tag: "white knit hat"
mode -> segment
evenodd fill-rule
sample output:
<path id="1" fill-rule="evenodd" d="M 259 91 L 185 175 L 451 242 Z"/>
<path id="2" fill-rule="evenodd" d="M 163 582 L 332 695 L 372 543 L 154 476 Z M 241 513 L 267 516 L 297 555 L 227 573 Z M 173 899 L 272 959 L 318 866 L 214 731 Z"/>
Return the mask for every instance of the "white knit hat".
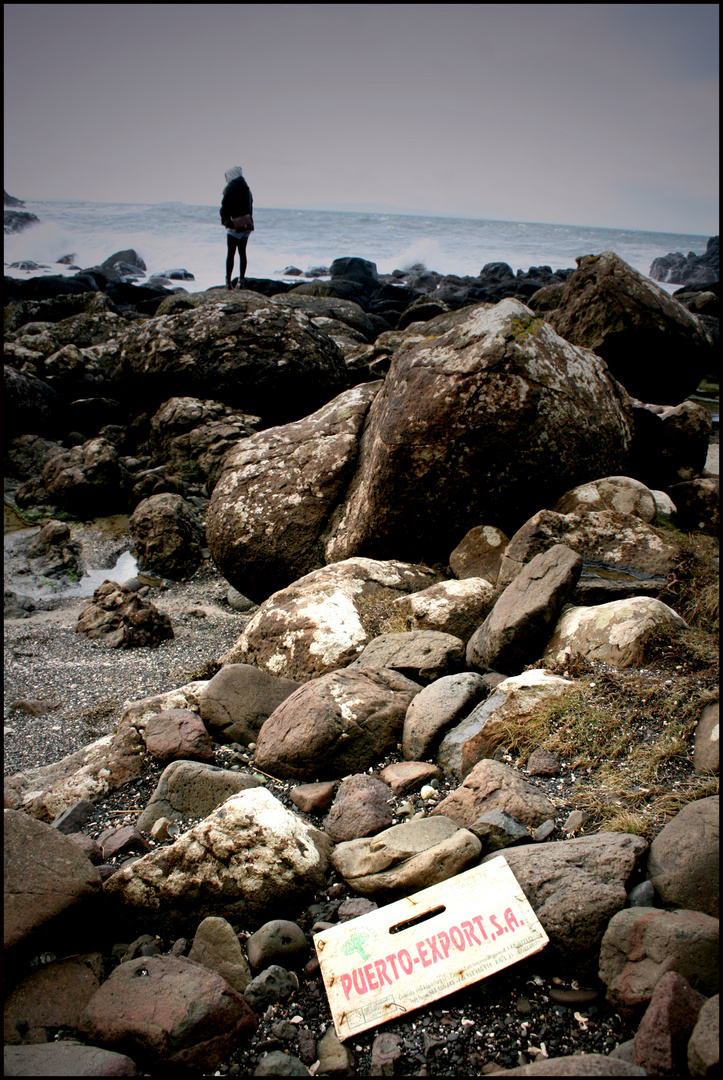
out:
<path id="1" fill-rule="evenodd" d="M 231 168 L 225 172 L 225 179 L 227 183 L 228 183 L 237 178 L 243 177 L 243 172 L 241 167 L 236 166 Z"/>

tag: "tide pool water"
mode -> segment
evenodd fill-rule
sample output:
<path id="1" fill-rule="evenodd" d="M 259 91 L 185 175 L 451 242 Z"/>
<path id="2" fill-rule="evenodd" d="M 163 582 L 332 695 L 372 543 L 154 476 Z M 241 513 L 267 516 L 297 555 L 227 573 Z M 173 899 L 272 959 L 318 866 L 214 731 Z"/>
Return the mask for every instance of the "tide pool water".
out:
<path id="1" fill-rule="evenodd" d="M 345 256 L 357 256 L 374 262 L 381 274 L 421 263 L 442 274 L 477 275 L 487 262 L 507 261 L 515 271 L 545 264 L 555 270 L 574 266 L 577 257 L 610 249 L 646 276 L 654 258 L 674 251 L 704 253 L 708 237 L 694 235 L 594 228 L 580 226 L 391 214 L 259 208 L 254 209 L 256 229 L 248 241 L 248 277 L 284 278 L 283 270 L 292 265 L 304 272 Z M 43 273 L 75 273 L 56 262 L 59 258 L 72 254 L 78 267 L 96 266 L 117 250 L 134 248 L 145 261 L 149 275 L 177 268 L 189 270 L 196 280 L 177 283 L 192 292 L 224 284 L 227 239 L 216 206 L 196 206 L 179 203 L 131 204 L 48 201 L 27 201 L 25 209 L 40 218 L 40 224 L 5 238 L 5 273 L 21 278 Z M 24 260 L 45 264 L 46 269 L 25 271 L 9 268 L 10 263 Z M 671 293 L 679 286 L 662 286 Z"/>

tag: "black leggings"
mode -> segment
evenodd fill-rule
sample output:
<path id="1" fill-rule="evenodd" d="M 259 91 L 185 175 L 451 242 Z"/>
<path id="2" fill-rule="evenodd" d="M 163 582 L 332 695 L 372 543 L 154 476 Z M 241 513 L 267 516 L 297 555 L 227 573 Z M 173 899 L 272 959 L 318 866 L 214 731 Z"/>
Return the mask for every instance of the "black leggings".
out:
<path id="1" fill-rule="evenodd" d="M 246 248 L 248 237 L 244 237 L 239 239 L 227 234 L 227 244 L 228 248 L 226 264 L 226 280 L 230 283 L 233 273 L 234 260 L 236 250 L 238 250 L 239 256 L 239 281 L 241 282 L 245 277 L 247 265 Z"/>

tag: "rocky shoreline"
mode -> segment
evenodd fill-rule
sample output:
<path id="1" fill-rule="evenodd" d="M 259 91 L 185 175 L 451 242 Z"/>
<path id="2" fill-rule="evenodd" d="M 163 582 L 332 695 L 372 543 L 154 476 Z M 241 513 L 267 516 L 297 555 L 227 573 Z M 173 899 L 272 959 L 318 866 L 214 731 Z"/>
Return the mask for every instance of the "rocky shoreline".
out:
<path id="1" fill-rule="evenodd" d="M 718 486 L 712 413 L 690 395 L 716 394 L 717 289 L 669 297 L 608 252 L 558 276 L 537 267 L 521 277 L 498 263 L 467 283 L 417 270 L 415 279 L 380 281 L 373 263 L 340 258 L 328 279 L 279 290 L 276 282 L 246 282 L 246 289 L 129 297 L 112 261 L 70 279 L 6 280 L 6 657 L 5 714 L 6 956 L 5 1071 L 7 1075 L 488 1075 L 711 1075 L 717 1070 Z M 502 852 L 549 938 L 546 949 L 468 987 L 339 1042 L 334 1030 L 314 935 L 497 858 Z M 89 572 L 117 566 L 132 548 L 138 564 L 83 598 L 71 593 Z"/>

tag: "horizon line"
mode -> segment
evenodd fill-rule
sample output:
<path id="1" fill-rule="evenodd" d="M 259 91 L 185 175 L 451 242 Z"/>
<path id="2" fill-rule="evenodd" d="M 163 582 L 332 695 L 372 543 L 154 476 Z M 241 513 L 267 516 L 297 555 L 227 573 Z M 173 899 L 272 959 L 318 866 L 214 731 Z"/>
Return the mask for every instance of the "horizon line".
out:
<path id="1" fill-rule="evenodd" d="M 327 203 L 296 206 L 265 206 L 257 203 L 254 209 L 326 213 L 370 214 L 377 216 L 404 216 L 437 218 L 441 220 L 472 221 L 551 227 L 560 226 L 601 231 L 635 232 L 681 236 L 712 237 L 719 233 L 680 232 L 667 229 L 642 229 L 625 226 L 601 225 L 584 225 L 577 223 L 557 221 L 524 221 L 514 218 L 508 219 L 502 218 L 478 217 L 468 214 L 441 214 L 437 212 L 388 206 L 384 204 L 342 204 Z M 216 204 L 188 203 L 178 200 L 123 202 L 117 200 L 101 201 L 86 199 L 65 199 L 27 198 L 19 201 L 26 203 L 88 203 L 96 205 L 152 206 L 174 205 L 217 209 Z"/>

